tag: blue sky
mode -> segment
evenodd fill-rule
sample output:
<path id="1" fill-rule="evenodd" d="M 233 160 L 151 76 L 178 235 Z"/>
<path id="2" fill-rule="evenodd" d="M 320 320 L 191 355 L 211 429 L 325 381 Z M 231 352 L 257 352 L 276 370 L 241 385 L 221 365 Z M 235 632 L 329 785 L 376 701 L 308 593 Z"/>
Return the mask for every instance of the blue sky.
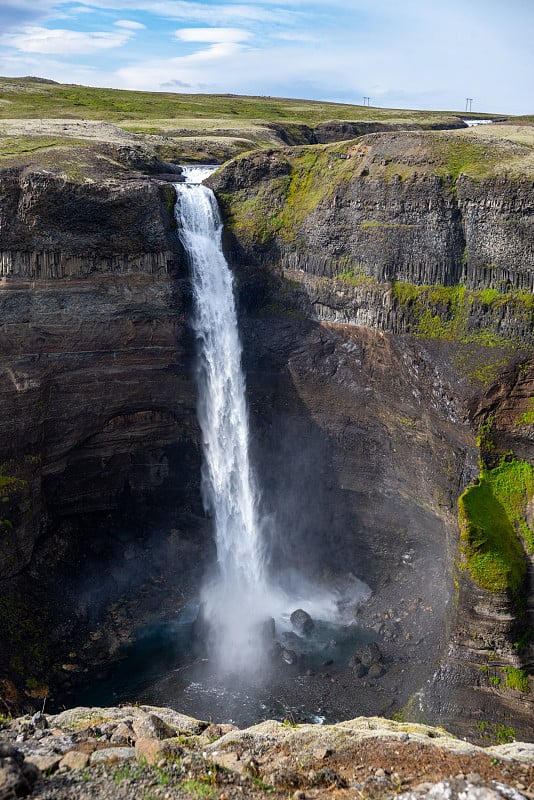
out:
<path id="1" fill-rule="evenodd" d="M 371 106 L 463 110 L 468 96 L 473 99 L 473 112 L 534 113 L 534 3 L 530 0 L 363 0 L 247 0 L 232 2 L 215 0 L 107 0 L 2 0 L 0 7 L 0 76 L 36 75 L 67 83 L 159 91 L 231 93 L 293 97 L 361 103 L 364 95 L 370 97 Z"/>

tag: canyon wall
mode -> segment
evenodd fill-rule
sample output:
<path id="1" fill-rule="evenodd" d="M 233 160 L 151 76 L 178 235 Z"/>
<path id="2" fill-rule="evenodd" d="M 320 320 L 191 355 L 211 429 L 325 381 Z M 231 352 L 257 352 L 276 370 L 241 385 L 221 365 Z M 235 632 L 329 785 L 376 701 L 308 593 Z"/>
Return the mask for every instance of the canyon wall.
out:
<path id="1" fill-rule="evenodd" d="M 521 566 L 520 590 L 504 581 L 500 588 L 480 586 L 472 569 L 473 544 L 459 542 L 456 518 L 458 497 L 477 477 L 479 457 L 485 470 L 522 458 L 530 471 L 534 457 L 528 387 L 531 377 L 534 239 L 530 150 L 509 142 L 461 141 L 448 134 L 379 134 L 335 146 L 251 154 L 236 160 L 209 179 L 228 217 L 227 250 L 235 266 L 244 318 L 253 318 L 253 349 L 265 325 L 298 326 L 298 319 L 315 320 L 326 350 L 323 386 L 337 386 L 325 406 L 319 427 L 330 437 L 343 419 L 354 435 L 350 455 L 341 448 L 336 469 L 342 475 L 356 456 L 361 462 L 350 483 L 359 493 L 350 512 L 354 541 L 377 544 L 372 561 L 385 565 L 395 530 L 403 537 L 399 499 L 407 500 L 408 523 L 419 555 L 432 529 L 441 547 L 434 564 L 448 575 L 443 582 L 450 602 L 441 608 L 441 633 L 432 645 L 440 655 L 433 669 L 421 637 L 418 652 L 427 661 L 426 682 L 406 705 L 406 713 L 431 717 L 472 735 L 479 715 L 491 729 L 502 717 L 527 730 L 533 709 L 528 693 L 532 656 L 529 634 L 532 624 L 532 543 L 526 525 L 534 486 L 518 490 Z M 372 330 L 382 331 L 388 346 L 403 351 L 402 364 L 375 357 L 368 375 L 360 349 Z M 315 386 L 298 392 L 315 420 L 321 391 L 315 384 L 321 360 L 315 350 L 306 378 Z M 382 459 L 387 444 L 400 454 L 401 478 L 394 490 Z M 351 381 L 331 336 L 351 341 L 355 356 L 350 366 L 360 374 Z M 422 509 L 432 509 L 435 521 L 419 528 L 416 519 Z M 381 576 L 403 584 L 402 556 L 398 573 L 383 567 Z M 388 379 L 374 397 L 372 388 L 384 363 Z M 364 508 L 382 522 L 367 533 Z M 506 410 L 508 429 L 505 446 L 497 425 Z M 353 390 L 348 409 L 339 417 L 336 406 Z M 298 354 L 304 336 L 292 332 L 289 337 Z M 397 639 L 394 656 L 401 659 L 404 648 Z M 376 527 L 392 531 L 381 542 Z M 434 575 L 427 562 L 420 574 Z M 387 498 L 373 495 L 388 486 Z M 355 386 L 367 392 L 358 398 Z M 286 362 L 292 372 L 293 353 Z M 272 331 L 264 339 L 277 341 Z"/>
<path id="2" fill-rule="evenodd" d="M 359 577 L 374 591 L 357 621 L 379 640 L 388 665 L 387 678 L 362 691 L 360 713 L 405 713 L 430 716 L 476 736 L 471 710 L 476 706 L 494 726 L 502 718 L 527 731 L 530 708 L 525 692 L 496 687 L 479 667 L 501 668 L 530 669 L 524 635 L 528 620 L 518 618 L 517 597 L 480 588 L 460 556 L 457 499 L 478 474 L 480 425 L 489 426 L 497 448 L 532 462 L 529 384 L 532 337 L 532 181 L 522 168 L 525 147 L 483 142 L 459 145 L 449 134 L 397 132 L 370 134 L 355 142 L 258 152 L 235 160 L 210 179 L 226 218 L 225 248 L 235 270 L 251 416 L 253 461 L 262 486 L 264 511 L 270 518 L 272 567 L 300 570 L 312 580 L 332 584 Z M 131 630 L 133 618 L 174 608 L 193 593 L 203 567 L 214 555 L 201 508 L 199 434 L 194 412 L 193 341 L 189 326 L 190 286 L 172 211 L 174 192 L 170 185 L 135 174 L 80 183 L 48 170 L 6 169 L 0 177 L 0 293 L 3 359 L 0 458 L 3 647 L 0 670 L 27 699 L 47 674 L 57 683 L 106 657 Z"/>
<path id="3" fill-rule="evenodd" d="M 198 544 L 187 545 L 204 524 L 199 491 L 200 460 L 191 362 L 193 346 L 188 322 L 189 292 L 187 273 L 175 231 L 173 186 L 134 175 L 130 180 L 76 183 L 44 170 L 8 170 L 0 175 L 1 286 L 0 483 L 3 498 L 0 544 L 1 610 L 6 641 L 0 649 L 2 668 L 10 674 L 40 679 L 46 670 L 45 641 L 59 639 L 58 652 L 77 650 L 75 631 L 94 625 L 101 611 L 129 591 L 142 595 L 144 583 L 165 577 L 184 586 L 195 575 Z M 165 556 L 170 546 L 182 575 L 179 582 Z"/>

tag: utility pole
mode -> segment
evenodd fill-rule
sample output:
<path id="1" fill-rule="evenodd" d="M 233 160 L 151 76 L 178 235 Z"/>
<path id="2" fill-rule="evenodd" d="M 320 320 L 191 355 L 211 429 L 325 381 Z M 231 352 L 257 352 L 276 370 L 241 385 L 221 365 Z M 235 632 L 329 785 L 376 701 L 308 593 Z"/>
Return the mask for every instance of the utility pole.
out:
<path id="1" fill-rule="evenodd" d="M 472 106 L 473 98 L 466 98 L 466 106 L 465 110 L 471 112 L 472 108 Z"/>
<path id="2" fill-rule="evenodd" d="M 370 104 L 370 97 L 369 97 L 363 96 L 364 106 L 369 106 Z"/>

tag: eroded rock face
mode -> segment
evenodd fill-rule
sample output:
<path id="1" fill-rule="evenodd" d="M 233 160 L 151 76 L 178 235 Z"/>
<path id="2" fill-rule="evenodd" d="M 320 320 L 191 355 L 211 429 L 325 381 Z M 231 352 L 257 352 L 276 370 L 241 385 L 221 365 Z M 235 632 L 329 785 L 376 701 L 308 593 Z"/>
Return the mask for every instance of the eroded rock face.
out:
<path id="1" fill-rule="evenodd" d="M 221 196 L 228 213 L 235 238 L 229 248 L 236 263 L 277 265 L 317 276 L 331 277 L 349 272 L 367 276 L 376 282 L 401 281 L 417 284 L 464 285 L 470 288 L 532 289 L 534 285 L 532 180 L 525 176 L 508 178 L 492 174 L 490 166 L 487 177 L 474 179 L 466 174 L 455 175 L 450 163 L 459 142 L 448 134 L 378 133 L 312 153 L 297 149 L 268 154 L 264 152 L 251 154 L 232 163 L 210 178 L 210 184 Z M 511 143 L 502 149 L 482 141 L 470 157 L 485 158 L 490 165 L 503 158 L 516 159 L 527 158 L 528 149 Z"/>
<path id="2" fill-rule="evenodd" d="M 274 468 L 265 485 L 295 485 L 306 506 L 325 509 L 325 516 L 302 520 L 322 564 L 336 570 L 335 553 L 360 568 L 383 601 L 391 591 L 393 614 L 377 608 L 377 617 L 399 621 L 380 630 L 384 638 L 398 636 L 390 656 L 397 659 L 415 634 L 421 642 L 411 658 L 425 660 L 428 685 L 411 700 L 410 713 L 454 724 L 461 733 L 468 715 L 490 730 L 503 723 L 527 732 L 533 709 L 526 694 L 506 688 L 502 670 L 494 675 L 486 660 L 496 659 L 501 670 L 529 667 L 529 655 L 517 645 L 526 616 L 511 598 L 479 588 L 466 571 L 453 573 L 458 543 L 456 499 L 478 472 L 475 435 L 479 424 L 490 417 L 498 440 L 497 459 L 512 448 L 517 456 L 532 462 L 528 359 L 532 348 L 532 325 L 529 301 L 504 295 L 493 305 L 476 290 L 490 289 L 501 292 L 532 287 L 532 181 L 526 178 L 447 176 L 441 155 L 452 139 L 422 135 L 376 134 L 356 142 L 309 153 L 295 149 L 272 155 L 253 154 L 210 179 L 229 217 L 228 251 L 236 266 L 244 315 L 254 320 L 247 325 L 246 352 L 266 347 L 260 365 L 273 374 L 273 359 L 293 384 L 299 407 L 284 427 L 285 460 Z M 413 631 L 397 610 L 399 594 L 390 585 L 402 586 L 412 552 L 421 560 L 405 584 L 421 587 L 424 602 L 418 613 L 419 633 Z M 473 291 L 454 298 L 442 285 L 470 286 Z M 323 480 L 318 482 L 302 465 L 321 463 Z M 287 403 L 271 421 L 271 430 L 291 414 Z M 246 162 L 253 164 L 256 180 L 246 185 Z M 250 359 L 252 387 L 262 377 Z M 282 529 L 290 529 L 294 519 L 287 513 Z M 295 315 L 317 321 L 316 326 L 295 320 Z M 299 465 L 290 479 L 286 474 L 293 460 Z M 292 545 L 285 540 L 280 546 L 285 558 Z M 511 147 L 510 157 L 521 157 L 522 148 Z M 532 596 L 532 568 L 525 594 Z M 489 159 L 491 148 L 486 141 L 480 146 Z M 432 665 L 431 650 L 444 656 Z M 376 595 L 367 606 L 372 615 Z M 432 284 L 426 295 L 420 284 Z M 379 335 L 368 327 L 394 335 Z"/>
<path id="3" fill-rule="evenodd" d="M 374 595 L 358 613 L 358 622 L 381 642 L 389 695 L 377 688 L 384 710 L 401 708 L 429 677 L 444 675 L 445 695 L 436 690 L 425 701 L 434 718 L 455 719 L 470 712 L 452 693 L 460 685 L 467 699 L 475 671 L 456 673 L 452 661 L 438 661 L 450 641 L 464 661 L 469 637 L 484 615 L 487 637 L 499 614 L 498 646 L 510 641 L 510 611 L 503 599 L 470 592 L 464 576 L 459 601 L 464 614 L 455 617 L 455 560 L 458 538 L 456 498 L 479 471 L 473 411 L 484 392 L 464 367 L 467 358 L 483 361 L 489 349 L 465 348 L 463 342 L 409 336 L 413 310 L 394 299 L 393 281 L 454 283 L 464 275 L 477 287 L 485 280 L 487 255 L 476 234 L 495 228 L 490 248 L 504 251 L 509 286 L 529 286 L 529 270 L 528 187 L 519 180 L 513 198 L 507 182 L 456 183 L 455 191 L 437 175 L 416 175 L 430 157 L 423 139 L 391 134 L 387 147 L 381 134 L 340 153 L 357 175 L 341 192 L 327 192 L 296 214 L 291 236 L 259 236 L 234 224 L 229 249 L 235 260 L 252 428 L 252 452 L 266 513 L 272 517 L 271 566 L 276 575 L 292 569 L 327 585 L 355 577 L 368 583 Z M 67 657 L 60 668 L 69 675 L 105 657 L 128 632 L 132 619 L 193 590 L 209 547 L 207 525 L 201 518 L 199 435 L 196 423 L 187 273 L 173 229 L 172 188 L 145 180 L 77 187 L 42 174 L 9 173 L 2 184 L 5 209 L 2 231 L 4 279 L 1 285 L 4 371 L 0 379 L 2 464 L 7 480 L 5 510 L 14 531 L 3 543 L 3 573 L 11 598 L 26 597 L 25 613 L 13 599 L 7 609 L 9 646 L 1 651 L 5 669 L 29 675 L 54 656 L 26 647 L 27 642 L 43 640 L 56 616 L 28 620 L 51 594 L 69 606 L 55 630 Z M 293 170 L 287 155 L 266 151 L 237 161 L 214 180 L 228 210 L 233 192 L 248 200 L 261 195 L 261 208 L 284 214 L 279 198 Z M 495 307 L 487 312 L 493 329 L 526 343 L 531 333 L 529 320 Z M 330 277 L 361 262 L 368 277 L 391 283 L 341 288 Z M 98 613 L 107 614 L 119 597 L 124 611 L 114 609 L 105 634 L 97 630 L 90 648 L 69 639 L 77 629 L 92 630 Z M 413 171 L 407 176 L 380 177 L 392 154 Z M 476 309 L 464 322 L 468 334 L 482 328 Z M 513 222 L 504 246 L 501 221 L 512 214 Z M 105 582 L 83 567 L 95 563 Z M 469 236 L 470 274 L 463 258 Z M 496 717 L 510 698 L 493 706 Z"/>
<path id="4" fill-rule="evenodd" d="M 175 231 L 172 186 L 143 179 L 96 184 L 70 184 L 44 171 L 14 170 L 0 175 L 0 223 L 3 277 L 0 286 L 2 371 L 0 375 L 0 462 L 5 485 L 0 546 L 0 568 L 9 641 L 1 648 L 3 668 L 19 656 L 16 651 L 27 641 L 47 639 L 50 625 L 59 632 L 65 650 L 76 650 L 75 642 L 66 643 L 65 631 L 95 623 L 92 607 L 104 608 L 126 591 L 140 591 L 166 561 L 165 550 L 182 537 L 176 558 L 194 584 L 192 560 L 202 561 L 186 543 L 203 524 L 198 475 L 200 469 L 194 383 L 191 370 L 193 343 L 187 320 L 189 301 L 187 277 Z M 60 603 L 64 630 L 50 609 L 38 623 L 31 611 L 32 603 L 46 609 L 47 596 Z M 21 668 L 26 675 L 35 675 L 44 647 Z M 31 561 L 34 578 L 30 581 L 27 569 Z M 94 563 L 94 575 L 86 566 Z"/>

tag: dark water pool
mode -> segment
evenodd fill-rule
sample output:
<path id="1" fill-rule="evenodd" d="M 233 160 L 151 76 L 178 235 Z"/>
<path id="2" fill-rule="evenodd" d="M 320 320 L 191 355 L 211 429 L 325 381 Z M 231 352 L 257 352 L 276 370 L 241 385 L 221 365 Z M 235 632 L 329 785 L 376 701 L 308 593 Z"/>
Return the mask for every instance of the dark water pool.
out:
<path id="1" fill-rule="evenodd" d="M 296 654 L 296 664 L 287 664 L 280 658 L 265 657 L 265 667 L 252 675 L 220 675 L 210 659 L 193 654 L 193 623 L 198 610 L 196 606 L 187 606 L 171 621 L 150 625 L 138 631 L 133 642 L 122 650 L 109 675 L 75 692 L 68 700 L 71 705 L 106 706 L 129 702 L 137 702 L 170 707 L 199 718 L 245 725 L 265 719 L 273 719 L 316 722 L 332 722 L 355 715 L 358 710 L 350 675 L 349 659 L 357 649 L 372 639 L 370 633 L 356 626 L 316 620 L 313 632 L 308 637 L 300 637 L 291 631 L 290 621 L 282 620 L 276 631 L 276 640 Z"/>

